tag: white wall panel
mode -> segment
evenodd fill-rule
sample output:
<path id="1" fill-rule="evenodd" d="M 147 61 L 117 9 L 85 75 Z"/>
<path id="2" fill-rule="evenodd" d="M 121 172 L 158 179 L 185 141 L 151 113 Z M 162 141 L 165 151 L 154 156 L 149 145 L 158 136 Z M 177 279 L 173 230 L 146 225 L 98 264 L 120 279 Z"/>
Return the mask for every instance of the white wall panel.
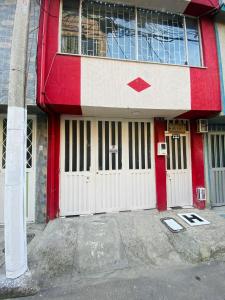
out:
<path id="1" fill-rule="evenodd" d="M 156 111 L 155 116 L 176 116 L 183 112 L 187 111 L 191 109 L 190 80 L 190 72 L 188 67 L 165 65 L 146 63 L 121 61 L 108 59 L 82 57 L 81 62 L 81 103 L 84 116 L 93 110 L 97 111 L 103 109 L 107 111 L 118 109 L 123 109 L 128 111 L 143 110 Z M 127 85 L 137 77 L 140 77 L 152 86 L 141 92 L 137 92 Z"/>

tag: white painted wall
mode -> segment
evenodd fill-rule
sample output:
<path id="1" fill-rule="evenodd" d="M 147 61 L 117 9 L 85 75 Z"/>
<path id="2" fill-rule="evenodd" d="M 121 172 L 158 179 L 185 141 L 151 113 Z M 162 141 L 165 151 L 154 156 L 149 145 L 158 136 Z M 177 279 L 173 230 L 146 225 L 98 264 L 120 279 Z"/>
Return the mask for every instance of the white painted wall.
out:
<path id="1" fill-rule="evenodd" d="M 130 110 L 134 115 L 137 110 L 138 115 L 147 114 L 155 116 L 174 117 L 191 109 L 190 80 L 190 72 L 188 67 L 136 62 L 126 61 L 121 61 L 101 58 L 81 57 L 81 103 L 83 115 L 89 115 L 95 111 L 100 112 L 104 111 L 105 113 L 113 111 L 118 115 L 118 109 L 123 110 L 129 114 Z M 151 87 L 139 93 L 130 88 L 127 84 L 138 77 L 140 77 L 149 83 Z"/>

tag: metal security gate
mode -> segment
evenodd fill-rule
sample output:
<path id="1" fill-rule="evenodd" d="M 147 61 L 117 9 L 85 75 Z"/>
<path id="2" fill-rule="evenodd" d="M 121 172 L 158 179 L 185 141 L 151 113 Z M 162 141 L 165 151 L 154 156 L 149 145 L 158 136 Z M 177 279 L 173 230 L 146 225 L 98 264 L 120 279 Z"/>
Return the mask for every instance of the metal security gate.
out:
<path id="1" fill-rule="evenodd" d="M 26 168 L 26 216 L 28 222 L 33 222 L 35 219 L 35 162 L 36 142 L 35 144 L 36 138 L 36 118 L 29 116 L 27 123 L 27 137 Z M 5 171 L 6 156 L 7 120 L 5 117 L 0 117 L 0 224 L 4 224 L 4 193 Z"/>
<path id="2" fill-rule="evenodd" d="M 188 207 L 193 205 L 192 196 L 191 168 L 190 157 L 190 150 L 189 133 L 185 134 L 181 134 L 177 135 L 167 134 L 166 139 L 168 152 L 167 159 L 167 207 Z"/>
<path id="3" fill-rule="evenodd" d="M 155 187 L 155 180 L 153 160 L 153 135 L 152 137 L 153 128 L 152 123 L 148 121 L 141 121 L 139 122 L 119 120 L 73 119 L 63 117 L 61 121 L 61 141 L 60 200 L 60 215 L 63 216 L 107 212 L 155 208 L 156 204 Z"/>
<path id="4" fill-rule="evenodd" d="M 209 161 L 210 183 L 209 181 L 210 187 L 210 197 L 212 206 L 221 206 L 225 205 L 225 132 L 220 132 L 216 133 L 209 133 L 208 138 Z"/>

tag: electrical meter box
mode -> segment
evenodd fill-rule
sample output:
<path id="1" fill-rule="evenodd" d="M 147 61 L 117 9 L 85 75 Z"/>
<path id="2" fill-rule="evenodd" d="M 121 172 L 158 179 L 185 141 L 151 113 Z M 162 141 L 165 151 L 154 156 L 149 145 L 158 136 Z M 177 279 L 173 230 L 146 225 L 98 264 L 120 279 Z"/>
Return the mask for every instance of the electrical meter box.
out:
<path id="1" fill-rule="evenodd" d="M 164 142 L 159 142 L 157 145 L 158 147 L 157 151 L 158 149 L 157 153 L 158 155 L 162 155 L 166 156 L 167 154 L 167 144 Z"/>

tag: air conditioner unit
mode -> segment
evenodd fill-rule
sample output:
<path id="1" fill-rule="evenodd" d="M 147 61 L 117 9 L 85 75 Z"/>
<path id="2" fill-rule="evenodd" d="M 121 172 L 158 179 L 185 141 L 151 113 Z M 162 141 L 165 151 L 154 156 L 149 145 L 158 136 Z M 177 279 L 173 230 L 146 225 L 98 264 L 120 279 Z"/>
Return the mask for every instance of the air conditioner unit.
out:
<path id="1" fill-rule="evenodd" d="M 206 119 L 201 119 L 197 120 L 197 132 L 200 133 L 207 133 L 208 131 L 208 120 Z"/>
<path id="2" fill-rule="evenodd" d="M 197 199 L 200 201 L 205 201 L 206 199 L 206 189 L 202 187 L 198 187 L 197 190 Z"/>

